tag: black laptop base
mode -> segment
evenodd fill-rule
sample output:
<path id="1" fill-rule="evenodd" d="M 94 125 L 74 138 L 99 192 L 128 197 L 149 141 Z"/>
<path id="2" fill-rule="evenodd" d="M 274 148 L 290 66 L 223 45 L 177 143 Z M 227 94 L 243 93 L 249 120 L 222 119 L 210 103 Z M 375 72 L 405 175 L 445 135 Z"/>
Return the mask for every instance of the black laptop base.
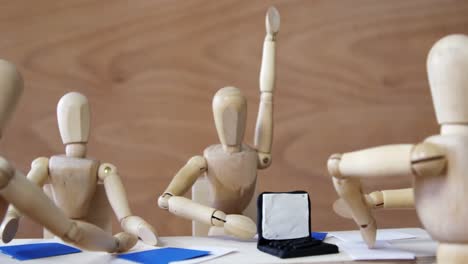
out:
<path id="1" fill-rule="evenodd" d="M 331 254 L 338 253 L 339 251 L 337 245 L 330 244 L 311 238 L 301 238 L 303 239 L 279 240 L 271 241 L 267 243 L 263 244 L 258 244 L 257 248 L 261 251 L 273 255 L 277 256 L 281 258 L 289 258 L 309 256 Z"/>

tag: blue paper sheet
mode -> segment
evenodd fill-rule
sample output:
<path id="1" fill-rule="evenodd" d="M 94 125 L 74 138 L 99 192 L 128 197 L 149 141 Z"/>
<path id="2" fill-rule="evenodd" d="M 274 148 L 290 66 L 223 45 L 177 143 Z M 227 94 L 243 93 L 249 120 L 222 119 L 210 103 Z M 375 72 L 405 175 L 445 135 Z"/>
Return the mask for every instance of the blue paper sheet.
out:
<path id="1" fill-rule="evenodd" d="M 167 247 L 169 248 L 164 248 L 151 250 L 132 253 L 122 254 L 118 255 L 118 258 L 120 258 L 143 264 L 166 264 L 172 261 L 178 261 L 196 258 L 206 256 L 211 253 L 207 251 L 194 250 L 190 249 Z"/>
<path id="2" fill-rule="evenodd" d="M 313 236 L 311 237 L 317 240 L 323 241 L 326 238 L 327 234 L 326 232 L 312 232 L 311 236 Z"/>
<path id="3" fill-rule="evenodd" d="M 62 244 L 58 243 L 37 243 L 35 244 L 28 244 L 8 246 L 1 246 L 0 249 L 1 252 L 14 258 L 21 261 L 56 256 L 81 252 L 81 250 Z"/>

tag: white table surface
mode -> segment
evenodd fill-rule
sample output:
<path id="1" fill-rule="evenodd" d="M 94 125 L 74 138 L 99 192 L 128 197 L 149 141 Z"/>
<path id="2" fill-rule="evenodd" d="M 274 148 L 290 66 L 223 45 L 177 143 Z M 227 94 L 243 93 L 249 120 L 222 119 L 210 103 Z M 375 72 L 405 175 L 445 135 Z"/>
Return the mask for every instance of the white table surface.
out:
<path id="1" fill-rule="evenodd" d="M 161 237 L 162 246 L 177 247 L 188 247 L 205 246 L 235 248 L 238 251 L 204 263 L 219 263 L 223 264 L 238 263 L 319 263 L 325 262 L 334 263 L 344 263 L 352 260 L 344 251 L 337 254 L 286 259 L 281 259 L 257 250 L 256 245 L 256 241 L 241 241 L 229 238 L 221 237 Z M 100 252 L 84 252 L 73 254 L 41 259 L 26 261 L 19 261 L 12 259 L 6 255 L 0 254 L 0 264 L 7 264 L 30 263 L 39 264 L 61 263 L 74 264 L 101 264 L 105 263 L 120 264 L 128 264 L 133 262 L 117 259 L 114 255 Z M 391 229 L 398 231 L 414 235 L 418 237 L 413 239 L 392 241 L 391 244 L 399 248 L 415 253 L 418 260 L 423 260 L 422 263 L 433 263 L 437 245 L 435 241 L 431 240 L 424 230 L 417 228 L 404 228 L 402 229 Z M 32 239 L 16 239 L 7 245 L 21 244 L 42 241 L 49 242 L 51 240 Z M 145 245 L 140 242 L 132 251 L 152 248 Z M 333 243 L 339 241 L 335 238 L 327 238 L 326 242 Z M 397 262 L 400 263 L 416 263 L 413 261 L 408 262 Z M 389 261 L 376 263 L 394 263 Z M 367 261 L 366 263 L 375 263 Z"/>

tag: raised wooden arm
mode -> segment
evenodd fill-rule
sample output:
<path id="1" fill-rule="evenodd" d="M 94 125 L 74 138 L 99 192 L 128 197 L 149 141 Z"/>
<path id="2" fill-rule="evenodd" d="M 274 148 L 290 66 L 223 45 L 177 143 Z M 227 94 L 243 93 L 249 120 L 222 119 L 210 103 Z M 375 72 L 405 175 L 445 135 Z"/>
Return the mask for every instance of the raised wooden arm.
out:
<path id="1" fill-rule="evenodd" d="M 269 167 L 271 164 L 271 151 L 273 135 L 273 95 L 275 88 L 275 64 L 276 38 L 280 25 L 280 17 L 276 8 L 270 7 L 267 12 L 266 19 L 266 35 L 263 48 L 263 52 L 260 76 L 260 92 L 261 90 L 260 103 L 256 125 L 254 145 L 258 152 L 259 157 L 258 168 L 263 169 Z"/>

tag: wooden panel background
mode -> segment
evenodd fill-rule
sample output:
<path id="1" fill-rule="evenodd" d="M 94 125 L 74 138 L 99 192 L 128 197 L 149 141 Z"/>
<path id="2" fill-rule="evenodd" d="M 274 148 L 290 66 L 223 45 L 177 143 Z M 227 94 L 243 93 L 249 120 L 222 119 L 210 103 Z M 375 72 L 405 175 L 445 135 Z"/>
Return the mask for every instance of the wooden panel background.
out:
<path id="1" fill-rule="evenodd" d="M 273 165 L 259 175 L 259 189 L 272 191 L 307 190 L 312 198 L 312 225 L 315 230 L 347 229 L 356 227 L 352 222 L 340 218 L 331 211 L 331 204 L 336 198 L 325 164 L 330 154 L 383 144 L 417 142 L 427 136 L 438 132 L 425 73 L 425 58 L 430 47 L 438 38 L 451 33 L 468 33 L 468 1 L 413 0 L 383 1 L 362 0 L 280 1 L 109 1 L 87 0 L 7 1 L 0 2 L 0 56 L 17 64 L 23 73 L 26 81 L 25 93 L 1 144 L 2 155 L 14 162 L 19 169 L 26 171 L 34 158 L 63 152 L 55 117 L 56 102 L 65 92 L 76 90 L 88 95 L 92 106 L 92 134 L 89 145 L 91 156 L 117 165 L 128 190 L 134 212 L 154 224 L 161 235 L 185 235 L 190 233 L 190 222 L 174 217 L 157 207 L 156 200 L 177 170 L 193 155 L 202 153 L 205 147 L 218 141 L 212 120 L 211 99 L 216 90 L 229 84 L 242 89 L 248 98 L 249 107 L 247 141 L 251 143 L 258 104 L 258 77 L 264 31 L 264 14 L 270 4 L 277 5 L 282 17 L 278 48 L 278 68 Z M 379 227 L 419 226 L 414 211 L 377 212 Z M 399 178 L 366 182 L 368 190 L 409 186 L 411 179 Z M 20 236 L 39 236 L 40 227 L 26 219 L 21 227 Z"/>

